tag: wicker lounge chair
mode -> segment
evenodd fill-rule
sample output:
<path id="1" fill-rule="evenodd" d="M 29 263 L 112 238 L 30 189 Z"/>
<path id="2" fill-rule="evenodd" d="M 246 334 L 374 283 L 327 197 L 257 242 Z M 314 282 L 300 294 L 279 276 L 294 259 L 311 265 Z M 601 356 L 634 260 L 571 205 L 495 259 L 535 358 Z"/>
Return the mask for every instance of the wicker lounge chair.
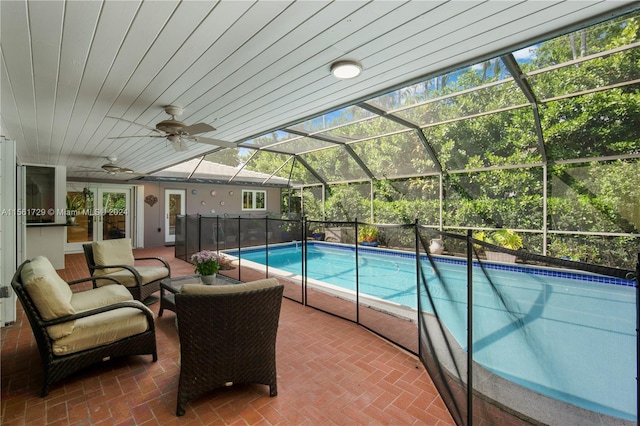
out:
<path id="1" fill-rule="evenodd" d="M 157 357 L 154 320 L 152 312 L 140 302 L 133 300 L 131 294 L 113 279 L 104 279 L 116 283 L 85 291 L 72 292 L 70 285 L 93 281 L 89 278 L 66 282 L 60 278 L 46 257 L 36 257 L 31 261 L 27 260 L 19 266 L 12 280 L 12 286 L 21 302 L 34 334 L 40 354 L 43 370 L 42 398 L 47 395 L 50 385 L 87 366 L 121 356 L 150 354 L 155 362 Z"/>
<path id="2" fill-rule="evenodd" d="M 109 277 L 114 278 L 124 285 L 131 293 L 134 299 L 139 300 L 148 305 L 157 301 L 156 297 L 149 297 L 154 293 L 160 290 L 160 281 L 171 276 L 170 265 L 164 259 L 157 257 L 134 258 L 130 239 L 124 238 L 122 239 L 108 240 L 83 244 L 83 248 L 87 265 L 92 277 Z M 161 265 L 135 265 L 135 261 L 144 261 L 146 260 L 158 261 Z M 94 279 L 94 288 L 110 282 L 102 280 Z"/>
<path id="3" fill-rule="evenodd" d="M 216 286 L 198 285 L 186 285 L 175 295 L 177 324 L 180 342 L 180 371 L 176 415 L 183 416 L 187 402 L 220 387 L 243 383 L 258 383 L 268 385 L 270 389 L 269 396 L 277 396 L 276 361 L 276 338 L 284 286 L 274 279 L 266 279 L 248 283 Z"/>

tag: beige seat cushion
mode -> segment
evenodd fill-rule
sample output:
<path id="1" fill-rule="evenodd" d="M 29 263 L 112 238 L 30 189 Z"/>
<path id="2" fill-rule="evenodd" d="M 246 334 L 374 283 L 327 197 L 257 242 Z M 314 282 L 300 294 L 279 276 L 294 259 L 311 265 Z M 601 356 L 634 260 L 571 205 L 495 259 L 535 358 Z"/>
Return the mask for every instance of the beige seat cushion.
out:
<path id="1" fill-rule="evenodd" d="M 169 276 L 169 270 L 162 266 L 136 266 L 135 268 L 142 278 L 142 283 L 143 285 Z M 120 270 L 102 275 L 100 276 L 108 276 L 116 279 L 123 285 L 127 287 L 135 287 L 137 284 L 135 277 L 128 269 L 121 269 Z M 99 286 L 104 286 L 113 282 L 106 280 L 97 280 L 96 285 Z"/>
<path id="2" fill-rule="evenodd" d="M 147 318 L 143 312 L 135 308 L 121 308 L 94 315 L 76 320 L 73 329 L 71 333 L 59 339 L 54 341 L 53 348 L 54 355 L 65 355 L 95 347 L 109 344 L 118 340 L 144 332 L 148 329 L 148 325 Z M 132 301 L 147 310 L 149 310 L 143 304 L 137 301 Z"/>
<path id="3" fill-rule="evenodd" d="M 133 266 L 135 261 L 132 250 L 131 239 L 127 238 L 122 239 L 118 239 L 93 242 L 92 247 L 94 261 L 97 266 L 122 265 Z M 96 269 L 93 275 L 100 276 L 122 270 L 122 268 L 108 268 L 104 269 Z"/>
<path id="4" fill-rule="evenodd" d="M 49 320 L 58 318 L 73 314 L 76 312 L 70 302 L 73 293 L 69 285 L 59 276 L 54 268 L 46 257 L 40 256 L 35 258 L 24 266 L 21 273 L 21 279 L 26 289 L 33 301 L 41 317 L 45 320 Z"/>
<path id="5" fill-rule="evenodd" d="M 76 312 L 80 312 L 101 307 L 106 306 L 120 302 L 134 300 L 131 294 L 124 286 L 113 284 L 99 288 L 73 293 L 70 303 Z M 70 335 L 75 329 L 77 320 L 67 322 L 48 327 L 47 332 L 52 339 L 57 340 Z"/>
<path id="6" fill-rule="evenodd" d="M 245 283 L 224 285 L 187 284 L 182 287 L 181 292 L 187 294 L 216 294 L 235 293 L 271 287 L 280 285 L 276 278 L 270 278 L 268 279 L 263 279 Z"/>

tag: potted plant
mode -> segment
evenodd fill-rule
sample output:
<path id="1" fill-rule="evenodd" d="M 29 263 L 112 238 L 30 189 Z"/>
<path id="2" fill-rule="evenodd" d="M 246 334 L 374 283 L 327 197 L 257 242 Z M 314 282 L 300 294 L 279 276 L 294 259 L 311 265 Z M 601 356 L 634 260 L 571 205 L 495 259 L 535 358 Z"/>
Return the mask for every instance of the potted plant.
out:
<path id="1" fill-rule="evenodd" d="M 77 195 L 72 196 L 74 197 L 66 196 L 66 208 L 67 224 L 71 225 L 75 224 L 75 217 L 78 213 L 78 210 L 84 209 L 84 201 L 81 196 Z"/>
<path id="2" fill-rule="evenodd" d="M 361 245 L 370 246 L 377 246 L 378 244 L 377 240 L 378 236 L 378 228 L 374 226 L 368 225 L 364 225 L 358 229 L 358 240 Z"/>
<path id="3" fill-rule="evenodd" d="M 314 240 L 316 240 L 323 241 L 325 238 L 325 233 L 322 228 L 318 227 L 313 230 L 312 234 L 311 234 Z"/>
<path id="4" fill-rule="evenodd" d="M 220 257 L 216 252 L 208 250 L 203 250 L 196 253 L 191 256 L 191 260 L 194 265 L 195 272 L 201 275 L 201 279 L 204 284 L 212 284 L 220 267 Z"/>
<path id="5" fill-rule="evenodd" d="M 475 239 L 505 248 L 511 250 L 519 250 L 522 246 L 522 238 L 515 231 L 508 229 L 500 229 L 489 233 L 481 232 L 475 235 Z M 510 263 L 515 263 L 516 259 L 516 255 L 488 250 L 485 250 L 485 254 L 488 261 L 496 261 Z"/>

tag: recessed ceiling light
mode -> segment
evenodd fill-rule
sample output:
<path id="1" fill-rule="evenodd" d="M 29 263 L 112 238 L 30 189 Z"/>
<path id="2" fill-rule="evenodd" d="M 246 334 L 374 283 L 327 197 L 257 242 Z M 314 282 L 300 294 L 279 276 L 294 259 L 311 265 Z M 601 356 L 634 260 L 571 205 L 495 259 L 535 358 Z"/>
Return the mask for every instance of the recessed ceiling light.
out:
<path id="1" fill-rule="evenodd" d="M 331 71 L 333 75 L 337 78 L 344 79 L 348 79 L 356 77 L 360 74 L 362 70 L 362 66 L 358 63 L 354 61 L 339 61 L 331 64 Z"/>

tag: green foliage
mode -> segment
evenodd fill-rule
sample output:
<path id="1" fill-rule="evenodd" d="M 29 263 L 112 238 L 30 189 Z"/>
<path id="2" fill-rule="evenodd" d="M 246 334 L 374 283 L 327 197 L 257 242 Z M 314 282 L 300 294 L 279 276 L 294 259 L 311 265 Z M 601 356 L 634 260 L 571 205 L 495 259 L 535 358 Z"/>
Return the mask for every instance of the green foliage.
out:
<path id="1" fill-rule="evenodd" d="M 520 235 L 514 231 L 509 229 L 502 229 L 487 233 L 483 231 L 476 234 L 474 238 L 478 240 L 512 250 L 518 250 L 522 248 L 522 239 Z"/>
<path id="2" fill-rule="evenodd" d="M 370 216 L 370 207 L 368 194 L 370 186 L 367 184 L 362 185 L 353 184 L 349 185 L 334 185 L 329 188 L 325 209 L 327 221 L 350 221 L 368 219 Z"/>
<path id="3" fill-rule="evenodd" d="M 620 88 L 547 103 L 541 115 L 548 157 L 552 160 L 598 157 L 640 152 L 640 90 L 636 85 L 636 90 L 630 93 L 624 92 Z"/>
<path id="4" fill-rule="evenodd" d="M 358 228 L 358 242 L 372 242 L 377 241 L 378 235 L 378 228 L 374 226 L 370 225 L 365 225 Z"/>
<path id="5" fill-rule="evenodd" d="M 583 244 L 572 244 L 564 242 L 561 240 L 557 239 L 549 244 L 549 255 L 558 258 L 563 258 L 575 261 L 584 261 L 587 259 L 593 259 L 597 257 L 598 248 L 594 246 Z"/>
<path id="6" fill-rule="evenodd" d="M 124 211 L 126 208 L 126 195 L 122 193 L 112 192 L 104 192 L 103 195 L 103 201 L 102 199 L 103 206 L 104 211 Z"/>
<path id="7" fill-rule="evenodd" d="M 491 237 L 495 241 L 497 245 L 512 250 L 519 250 L 522 246 L 522 238 L 514 231 L 506 229 L 502 229 L 492 233 Z"/>
<path id="8" fill-rule="evenodd" d="M 78 210 L 84 209 L 85 205 L 83 196 L 79 194 L 76 194 L 72 196 L 66 195 L 66 216 L 75 216 L 78 214 Z"/>
<path id="9" fill-rule="evenodd" d="M 308 187 L 303 190 L 302 200 L 304 204 L 303 209 L 305 216 L 310 220 L 323 220 L 322 197 L 322 187 Z"/>
<path id="10" fill-rule="evenodd" d="M 67 196 L 66 199 L 66 208 L 68 211 L 72 211 L 79 210 L 84 208 L 84 200 L 82 196 L 80 195 L 74 195 L 72 196 Z"/>
<path id="11" fill-rule="evenodd" d="M 636 161 L 618 161 L 571 165 L 561 165 L 550 167 L 551 180 L 549 186 L 549 197 L 548 208 L 551 229 L 566 231 L 602 231 L 640 233 L 640 211 L 637 206 L 640 195 L 640 164 Z"/>

